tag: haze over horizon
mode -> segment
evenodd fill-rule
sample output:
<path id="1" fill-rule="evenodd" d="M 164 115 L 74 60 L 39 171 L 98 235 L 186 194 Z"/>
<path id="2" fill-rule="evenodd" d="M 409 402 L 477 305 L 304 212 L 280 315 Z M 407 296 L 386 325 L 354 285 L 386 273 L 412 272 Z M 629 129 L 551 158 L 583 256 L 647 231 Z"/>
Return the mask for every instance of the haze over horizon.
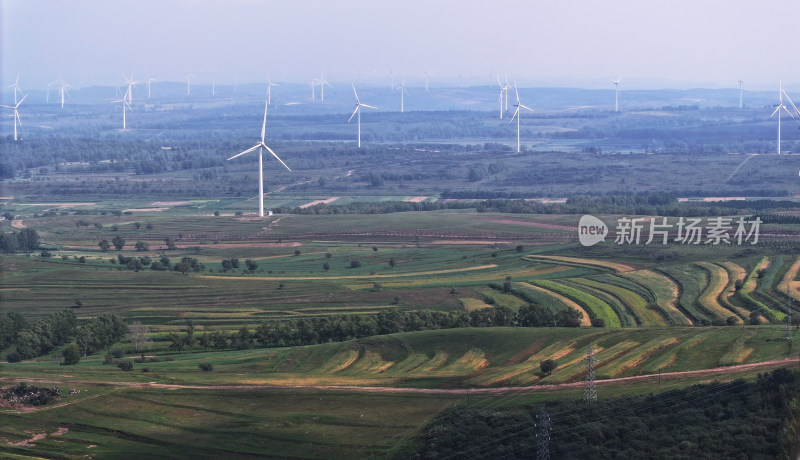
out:
<path id="1" fill-rule="evenodd" d="M 800 45 L 780 19 L 800 16 L 800 1 L 772 0 L 767 7 L 757 2 L 712 0 L 638 1 L 633 0 L 538 2 L 464 0 L 460 2 L 412 0 L 401 3 L 355 0 L 334 2 L 230 0 L 109 1 L 0 0 L 0 81 L 4 92 L 19 74 L 22 91 L 41 90 L 50 82 L 60 78 L 75 86 L 116 85 L 123 73 L 163 81 L 185 81 L 187 71 L 197 75 L 192 84 L 202 85 L 278 81 L 305 83 L 325 72 L 326 81 L 389 85 L 393 76 L 396 85 L 405 77 L 408 85 L 423 86 L 427 71 L 432 85 L 489 85 L 498 74 L 522 85 L 612 89 L 611 80 L 621 76 L 625 89 L 692 88 L 733 88 L 743 79 L 746 90 L 775 90 L 780 79 L 786 88 L 800 88 Z"/>

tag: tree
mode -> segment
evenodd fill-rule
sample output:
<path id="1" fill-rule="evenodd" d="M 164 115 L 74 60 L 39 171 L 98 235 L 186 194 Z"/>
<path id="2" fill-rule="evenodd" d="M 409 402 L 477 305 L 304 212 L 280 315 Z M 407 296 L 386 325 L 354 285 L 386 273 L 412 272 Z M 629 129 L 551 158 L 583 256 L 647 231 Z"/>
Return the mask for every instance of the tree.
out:
<path id="1" fill-rule="evenodd" d="M 116 249 L 116 250 L 120 251 L 124 248 L 125 244 L 125 240 L 120 235 L 116 235 L 112 240 L 112 243 Z"/>
<path id="2" fill-rule="evenodd" d="M 66 346 L 62 352 L 63 359 L 62 364 L 67 365 L 76 365 L 80 360 L 80 351 L 77 344 L 74 341 Z"/>
<path id="3" fill-rule="evenodd" d="M 138 251 L 147 251 L 150 249 L 149 244 L 141 240 L 136 242 L 135 246 L 135 250 Z"/>
<path id="4" fill-rule="evenodd" d="M 131 361 L 127 360 L 121 362 L 117 364 L 117 367 L 124 371 L 130 372 L 133 368 L 133 364 Z"/>
<path id="5" fill-rule="evenodd" d="M 114 224 L 111 226 L 111 230 L 116 232 L 117 231 L 119 230 L 119 226 L 118 224 Z"/>
<path id="6" fill-rule="evenodd" d="M 350 267 L 353 268 L 357 268 L 361 267 L 361 262 L 357 260 L 352 260 L 350 263 Z"/>
<path id="7" fill-rule="evenodd" d="M 137 354 L 141 352 L 152 344 L 152 341 L 149 336 L 149 327 L 138 321 L 134 321 L 129 328 L 128 339 L 132 343 Z"/>
<path id="8" fill-rule="evenodd" d="M 169 333 L 168 338 L 171 343 L 169 348 L 177 350 L 179 355 L 184 347 L 185 343 L 184 339 L 177 332 L 173 331 Z"/>
<path id="9" fill-rule="evenodd" d="M 550 359 L 546 359 L 540 362 L 540 369 L 544 374 L 549 375 L 557 368 L 557 361 Z"/>
<path id="10" fill-rule="evenodd" d="M 24 252 L 28 253 L 38 248 L 39 246 L 39 237 L 37 231 L 31 228 L 23 228 L 17 235 L 19 249 L 20 249 Z"/>
<path id="11" fill-rule="evenodd" d="M 391 258 L 388 263 L 391 268 L 395 268 L 394 267 L 396 263 L 394 259 L 392 258 Z"/>
<path id="12" fill-rule="evenodd" d="M 327 273 L 330 268 L 330 266 L 328 262 L 324 262 L 322 266 L 323 270 Z"/>
<path id="13" fill-rule="evenodd" d="M 165 239 L 165 243 L 167 247 L 168 250 L 173 250 L 177 249 L 177 247 L 173 238 L 170 236 Z"/>
<path id="14" fill-rule="evenodd" d="M 110 246 L 110 243 L 105 238 L 98 243 L 98 245 L 102 252 L 107 252 Z"/>
<path id="15" fill-rule="evenodd" d="M 153 230 L 154 226 L 153 227 L 152 223 L 147 223 L 146 226 L 146 228 L 148 231 Z"/>
<path id="16" fill-rule="evenodd" d="M 245 263 L 247 267 L 248 270 L 252 272 L 256 270 L 258 268 L 258 264 L 254 261 L 251 259 L 246 259 Z"/>
<path id="17" fill-rule="evenodd" d="M 136 222 L 135 221 L 134 226 L 137 230 L 141 228 L 141 224 L 140 222 Z"/>

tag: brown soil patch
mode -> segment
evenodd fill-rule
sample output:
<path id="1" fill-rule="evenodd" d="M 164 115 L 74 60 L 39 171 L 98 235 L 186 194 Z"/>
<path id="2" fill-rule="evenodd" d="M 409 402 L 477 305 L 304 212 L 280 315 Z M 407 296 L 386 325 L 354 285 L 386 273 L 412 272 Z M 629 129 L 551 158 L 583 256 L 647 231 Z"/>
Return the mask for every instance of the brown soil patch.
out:
<path id="1" fill-rule="evenodd" d="M 490 241 L 484 240 L 435 240 L 431 242 L 431 244 L 452 245 L 484 245 L 507 244 L 511 241 L 500 241 L 494 240 Z"/>
<path id="2" fill-rule="evenodd" d="M 316 200 L 299 206 L 300 209 L 304 209 L 310 207 L 320 204 L 329 204 L 339 199 L 341 197 L 332 197 L 322 200 Z"/>
<path id="3" fill-rule="evenodd" d="M 64 208 L 69 208 L 83 206 L 92 206 L 97 203 L 91 202 L 72 202 L 70 203 L 28 203 L 24 205 L 29 206 L 48 206 Z"/>
<path id="4" fill-rule="evenodd" d="M 151 205 L 156 206 L 172 206 L 181 205 L 189 203 L 189 201 L 155 201 L 157 202 L 152 202 Z"/>
<path id="5" fill-rule="evenodd" d="M 26 227 L 21 219 L 16 219 L 18 220 L 14 220 L 10 223 L 13 228 L 22 229 L 26 228 Z"/>
<path id="6" fill-rule="evenodd" d="M 291 276 L 291 275 L 279 277 L 234 277 L 211 275 L 201 275 L 200 278 L 245 280 L 260 281 L 299 280 L 327 280 L 334 279 L 385 278 L 406 277 L 424 275 L 442 274 L 481 270 L 490 268 L 494 268 L 498 265 L 492 264 L 454 269 L 439 270 L 386 274 L 377 274 L 373 275 L 367 274 L 352 275 L 332 276 Z"/>
<path id="7" fill-rule="evenodd" d="M 170 209 L 166 207 L 158 207 L 156 208 L 130 208 L 123 211 L 124 212 L 160 212 Z"/>
<path id="8" fill-rule="evenodd" d="M 417 196 L 404 200 L 407 202 L 417 203 L 425 201 L 428 197 L 426 196 Z"/>
<path id="9" fill-rule="evenodd" d="M 489 218 L 487 217 L 480 217 L 477 219 L 481 220 L 499 223 L 513 224 L 527 226 L 542 228 L 561 230 L 569 231 L 573 231 L 577 232 L 578 228 L 577 227 L 560 225 L 542 222 L 532 221 L 523 221 L 512 219 Z"/>

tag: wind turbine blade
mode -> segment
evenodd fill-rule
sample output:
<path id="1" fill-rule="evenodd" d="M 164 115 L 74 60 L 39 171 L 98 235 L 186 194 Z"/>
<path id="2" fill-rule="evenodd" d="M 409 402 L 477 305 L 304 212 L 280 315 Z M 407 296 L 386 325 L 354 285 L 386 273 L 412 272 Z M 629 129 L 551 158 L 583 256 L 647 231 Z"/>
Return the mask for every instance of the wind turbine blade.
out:
<path id="1" fill-rule="evenodd" d="M 794 108 L 798 115 L 800 115 L 800 109 L 799 111 L 796 105 L 795 105 L 789 95 L 783 90 L 782 90 L 784 95 L 785 95 L 793 108 Z"/>
<path id="2" fill-rule="evenodd" d="M 775 114 L 779 112 L 782 107 L 785 107 L 781 105 L 780 104 L 770 116 L 771 119 Z"/>
<path id="3" fill-rule="evenodd" d="M 353 88 L 354 93 L 357 103 L 359 103 L 360 102 L 355 88 L 354 85 L 355 84 L 351 84 Z"/>
<path id="4" fill-rule="evenodd" d="M 378 108 L 370 105 L 365 104 L 361 104 L 359 105 L 365 107 L 378 110 Z"/>
<path id="5" fill-rule="evenodd" d="M 781 106 L 781 108 L 783 108 L 787 114 L 791 116 L 793 119 L 794 117 L 794 115 L 790 112 L 786 106 Z"/>
<path id="6" fill-rule="evenodd" d="M 262 146 L 272 154 L 287 170 L 291 171 L 291 170 L 277 155 L 271 148 L 266 145 L 267 144 L 262 143 L 261 146 Z"/>
<path id="7" fill-rule="evenodd" d="M 512 116 L 512 119 L 509 121 L 511 122 L 515 121 L 514 120 L 519 114 L 520 112 L 519 107 L 518 105 L 517 109 Z"/>
<path id="8" fill-rule="evenodd" d="M 535 111 L 531 108 L 521 104 L 519 104 L 518 107 L 523 108 L 531 112 L 533 112 Z"/>
<path id="9" fill-rule="evenodd" d="M 521 104 L 520 103 L 520 101 L 517 87 L 515 82 L 514 86 L 516 97 L 517 105 Z"/>
<path id="10" fill-rule="evenodd" d="M 359 110 L 361 106 L 361 104 L 358 104 L 355 109 L 353 113 L 350 118 L 349 118 L 347 123 L 349 123 Z"/>
<path id="11" fill-rule="evenodd" d="M 18 108 L 20 104 L 27 98 L 27 94 L 23 96 L 21 100 L 17 103 L 15 109 L 17 106 Z"/>
<path id="12" fill-rule="evenodd" d="M 246 150 L 227 159 L 230 160 L 251 152 L 262 146 L 262 144 L 258 144 Z"/>
<path id="13" fill-rule="evenodd" d="M 261 142 L 264 143 L 265 137 L 266 124 L 267 114 L 269 100 L 268 98 L 266 102 L 265 100 L 265 109 L 263 121 L 262 125 L 261 138 Z"/>

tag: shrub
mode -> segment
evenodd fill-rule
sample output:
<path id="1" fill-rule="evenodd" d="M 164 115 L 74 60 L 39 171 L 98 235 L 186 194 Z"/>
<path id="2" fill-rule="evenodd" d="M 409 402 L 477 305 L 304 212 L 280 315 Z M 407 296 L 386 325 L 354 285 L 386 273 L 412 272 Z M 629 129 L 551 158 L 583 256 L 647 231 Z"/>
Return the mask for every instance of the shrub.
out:
<path id="1" fill-rule="evenodd" d="M 19 362 L 23 359 L 22 358 L 19 352 L 15 351 L 14 351 L 7 354 L 6 358 L 9 363 L 14 363 Z"/>
<path id="2" fill-rule="evenodd" d="M 123 361 L 117 364 L 117 367 L 124 371 L 132 371 L 133 367 L 134 367 L 132 362 L 128 360 L 129 361 Z"/>
<path id="3" fill-rule="evenodd" d="M 214 370 L 213 369 L 213 364 L 209 363 L 201 363 L 198 365 L 201 370 L 206 372 Z"/>
<path id="4" fill-rule="evenodd" d="M 553 372 L 552 371 L 556 369 L 557 365 L 557 361 L 551 359 L 547 359 L 540 362 L 540 371 L 546 374 L 549 375 Z"/>
<path id="5" fill-rule="evenodd" d="M 75 365 L 79 363 L 80 359 L 80 352 L 77 344 L 73 342 L 67 345 L 62 352 L 63 359 L 62 364 L 65 365 Z"/>
<path id="6" fill-rule="evenodd" d="M 354 260 L 350 261 L 350 267 L 353 268 L 357 268 L 361 267 L 361 262 L 358 260 Z"/>

